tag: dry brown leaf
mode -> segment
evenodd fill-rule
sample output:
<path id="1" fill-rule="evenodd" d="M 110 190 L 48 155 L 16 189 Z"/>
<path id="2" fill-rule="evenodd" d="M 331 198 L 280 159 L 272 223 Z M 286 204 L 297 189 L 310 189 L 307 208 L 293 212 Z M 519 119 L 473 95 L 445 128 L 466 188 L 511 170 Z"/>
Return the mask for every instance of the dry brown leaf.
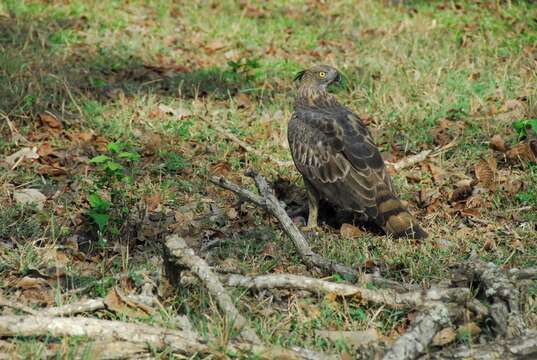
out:
<path id="1" fill-rule="evenodd" d="M 502 152 L 506 152 L 508 149 L 502 136 L 498 134 L 495 134 L 491 139 L 489 143 L 489 147 L 494 150 Z"/>
<path id="2" fill-rule="evenodd" d="M 144 197 L 145 203 L 146 201 L 148 211 L 153 212 L 158 211 L 161 207 L 161 197 L 159 193 L 154 193 L 156 194 L 149 195 Z"/>
<path id="3" fill-rule="evenodd" d="M 211 169 L 214 174 L 223 176 L 227 176 L 231 170 L 231 167 L 228 162 L 224 161 L 221 161 L 212 166 L 212 169 Z"/>
<path id="4" fill-rule="evenodd" d="M 452 342 L 456 339 L 457 334 L 453 328 L 448 327 L 443 329 L 439 332 L 433 337 L 432 344 L 435 346 L 444 346 Z"/>
<path id="5" fill-rule="evenodd" d="M 472 194 L 473 190 L 472 186 L 470 185 L 464 185 L 457 187 L 453 192 L 451 197 L 451 201 L 454 202 L 458 202 L 467 199 Z"/>
<path id="6" fill-rule="evenodd" d="M 431 163 L 428 163 L 428 166 L 434 181 L 437 184 L 441 184 L 443 181 L 446 175 L 446 171 L 439 167 Z"/>
<path id="7" fill-rule="evenodd" d="M 26 290 L 27 289 L 36 289 L 48 286 L 47 282 L 46 280 L 42 278 L 38 278 L 27 276 L 25 276 L 16 282 L 15 287 L 18 288 Z"/>
<path id="8" fill-rule="evenodd" d="M 441 119 L 435 128 L 431 130 L 431 135 L 435 144 L 439 146 L 443 146 L 451 142 L 453 138 L 450 134 L 448 130 L 452 127 L 452 123 L 446 119 Z"/>
<path id="9" fill-rule="evenodd" d="M 148 315 L 147 307 L 143 306 L 140 304 L 134 304 L 133 302 L 126 300 L 122 294 L 114 287 L 107 295 L 104 300 L 105 304 L 109 310 L 119 313 L 123 313 L 130 317 L 143 317 Z"/>
<path id="10" fill-rule="evenodd" d="M 327 302 L 332 303 L 336 302 L 338 297 L 336 293 L 330 292 L 327 294 L 326 294 L 324 298 Z"/>
<path id="11" fill-rule="evenodd" d="M 474 167 L 475 172 L 477 180 L 486 188 L 490 189 L 493 186 L 494 182 L 494 173 L 490 166 L 488 162 L 484 160 L 480 160 Z"/>
<path id="12" fill-rule="evenodd" d="M 461 215 L 467 217 L 473 217 L 478 218 L 480 214 L 480 209 L 478 208 L 465 208 L 460 211 L 460 213 Z"/>
<path id="13" fill-rule="evenodd" d="M 536 156 L 534 154 L 531 148 L 527 142 L 521 142 L 510 149 L 507 153 L 508 158 L 512 160 L 521 160 L 537 162 Z"/>
<path id="14" fill-rule="evenodd" d="M 49 113 L 44 113 L 39 115 L 40 121 L 45 125 L 53 129 L 58 129 L 58 130 L 63 128 L 63 126 L 59 120 L 56 117 Z"/>
<path id="15" fill-rule="evenodd" d="M 260 254 L 262 257 L 275 258 L 276 258 L 277 251 L 277 247 L 275 246 L 273 242 L 269 241 L 270 242 L 267 242 Z"/>
<path id="16" fill-rule="evenodd" d="M 247 94 L 243 93 L 238 93 L 234 98 L 235 101 L 239 109 L 240 108 L 248 108 L 252 103 L 250 98 Z"/>
<path id="17" fill-rule="evenodd" d="M 364 232 L 359 228 L 351 224 L 345 223 L 341 226 L 340 230 L 340 234 L 345 237 L 348 238 L 355 238 L 361 236 Z"/>
<path id="18" fill-rule="evenodd" d="M 474 322 L 470 322 L 465 324 L 458 327 L 457 331 L 460 337 L 469 335 L 473 337 L 478 336 L 481 332 L 481 328 Z"/>

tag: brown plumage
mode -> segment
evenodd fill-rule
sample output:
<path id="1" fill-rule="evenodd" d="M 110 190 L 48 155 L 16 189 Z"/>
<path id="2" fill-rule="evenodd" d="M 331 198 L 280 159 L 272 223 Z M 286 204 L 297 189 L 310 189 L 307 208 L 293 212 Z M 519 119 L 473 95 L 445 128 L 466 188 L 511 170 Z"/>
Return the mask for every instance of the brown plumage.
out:
<path id="1" fill-rule="evenodd" d="M 329 84 L 335 81 L 339 81 L 340 75 L 334 68 L 327 66 L 317 66 L 299 73 L 295 79 L 300 81 L 300 86 L 294 106 L 294 112 L 288 126 L 288 139 L 294 162 L 304 179 L 308 196 L 309 212 L 308 227 L 317 226 L 318 201 L 322 198 L 337 206 L 363 215 L 377 224 L 388 234 L 398 237 L 407 235 L 416 238 L 426 238 L 427 234 L 405 208 L 394 192 L 393 184 L 378 150 L 368 129 L 352 111 L 339 103 L 326 89 Z"/>

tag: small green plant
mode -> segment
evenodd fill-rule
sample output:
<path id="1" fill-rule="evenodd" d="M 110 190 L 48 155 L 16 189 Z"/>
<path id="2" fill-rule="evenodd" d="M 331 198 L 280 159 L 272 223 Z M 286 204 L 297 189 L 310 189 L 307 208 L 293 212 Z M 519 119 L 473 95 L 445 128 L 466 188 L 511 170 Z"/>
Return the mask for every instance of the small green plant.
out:
<path id="1" fill-rule="evenodd" d="M 100 246 L 106 245 L 107 241 L 106 236 L 119 234 L 120 232 L 118 228 L 124 224 L 129 212 L 130 206 L 129 202 L 131 198 L 126 188 L 133 183 L 134 173 L 134 163 L 140 159 L 139 153 L 132 151 L 126 151 L 126 145 L 120 142 L 114 142 L 107 146 L 109 153 L 99 155 L 91 159 L 89 163 L 97 165 L 97 170 L 100 176 L 96 182 L 96 189 L 88 195 L 88 200 L 90 207 L 88 214 L 96 227 Z M 110 200 L 105 199 L 99 192 L 109 193 Z"/>
<path id="2" fill-rule="evenodd" d="M 261 65 L 258 59 L 249 59 L 243 58 L 236 61 L 229 60 L 227 64 L 229 68 L 223 72 L 223 76 L 225 80 L 233 82 L 238 82 L 242 81 L 251 82 L 258 78 L 262 73 L 258 70 L 261 66 Z"/>
<path id="3" fill-rule="evenodd" d="M 533 131 L 536 135 L 537 133 L 537 118 L 532 118 L 534 119 L 529 119 L 514 121 L 513 126 L 520 138 L 523 138 L 528 136 L 528 131 Z"/>

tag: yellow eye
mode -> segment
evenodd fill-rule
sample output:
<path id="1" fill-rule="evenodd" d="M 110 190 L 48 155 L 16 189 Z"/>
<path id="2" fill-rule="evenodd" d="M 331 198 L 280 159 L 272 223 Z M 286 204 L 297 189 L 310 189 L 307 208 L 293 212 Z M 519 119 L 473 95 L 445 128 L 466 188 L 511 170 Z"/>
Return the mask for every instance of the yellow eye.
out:
<path id="1" fill-rule="evenodd" d="M 322 71 L 318 73 L 320 74 L 318 75 L 322 78 L 325 78 L 327 74 L 325 73 L 327 72 Z"/>

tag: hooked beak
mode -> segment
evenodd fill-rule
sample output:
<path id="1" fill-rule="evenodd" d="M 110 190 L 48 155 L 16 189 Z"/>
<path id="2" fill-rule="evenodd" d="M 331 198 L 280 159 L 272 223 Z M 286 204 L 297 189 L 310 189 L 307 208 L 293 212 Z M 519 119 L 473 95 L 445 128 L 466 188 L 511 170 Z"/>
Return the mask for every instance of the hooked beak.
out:
<path id="1" fill-rule="evenodd" d="M 339 75 L 339 71 L 336 76 L 335 81 L 336 83 L 341 84 L 342 79 L 340 73 Z"/>

